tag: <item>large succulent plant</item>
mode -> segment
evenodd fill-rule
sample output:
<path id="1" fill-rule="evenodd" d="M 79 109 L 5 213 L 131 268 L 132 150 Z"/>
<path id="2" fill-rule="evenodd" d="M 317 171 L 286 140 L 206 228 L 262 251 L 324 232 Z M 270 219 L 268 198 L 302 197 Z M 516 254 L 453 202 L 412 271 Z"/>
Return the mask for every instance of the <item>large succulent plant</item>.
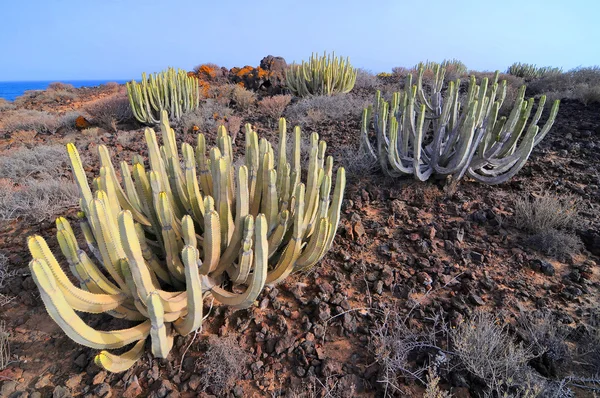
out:
<path id="1" fill-rule="evenodd" d="M 534 113 L 534 98 L 524 100 L 525 86 L 521 86 L 509 117 L 499 117 L 499 112 L 506 95 L 506 81 L 498 82 L 498 71 L 490 85 L 486 77 L 477 85 L 475 77 L 471 77 L 466 97 L 460 99 L 460 80 L 450 82 L 444 90 L 444 69 L 435 64 L 435 76 L 429 87 L 424 87 L 423 80 L 424 68 L 421 64 L 416 85 L 412 83 L 412 75 L 408 74 L 404 91 L 394 93 L 389 103 L 377 92 L 374 104 L 363 111 L 361 145 L 374 159 L 378 159 L 384 172 L 393 177 L 411 175 L 423 182 L 433 175 L 440 177 L 452 176 L 456 181 L 467 175 L 480 182 L 490 184 L 500 184 L 511 178 L 523 167 L 535 146 L 546 136 L 554 122 L 560 102 L 556 100 L 542 129 L 538 125 L 547 98 L 541 95 Z M 375 132 L 375 146 L 370 139 L 371 121 Z"/>
<path id="2" fill-rule="evenodd" d="M 246 308 L 252 305 L 265 286 L 278 283 L 294 271 L 310 268 L 321 259 L 332 245 L 338 224 L 345 183 L 345 169 L 338 168 L 335 187 L 331 196 L 333 159 L 325 156 L 326 145 L 316 133 L 311 136 L 309 162 L 305 182 L 301 182 L 300 129 L 295 128 L 291 163 L 286 156 L 287 143 L 285 118 L 279 121 L 280 140 L 277 158 L 270 143 L 259 138 L 250 125 L 246 125 L 246 163 L 236 168 L 233 162 L 232 142 L 224 127 L 219 128 L 217 143 L 207 154 L 205 137 L 199 134 L 196 149 L 187 143 L 182 144 L 183 161 L 179 156 L 173 131 L 163 110 L 161 125 L 163 145 L 159 146 L 154 130 L 146 128 L 145 135 L 148 146 L 148 167 L 140 155 L 135 156 L 131 165 L 121 161 L 121 187 L 106 146 L 99 146 L 101 170 L 90 188 L 78 153 L 73 143 L 67 146 L 75 178 L 81 194 L 79 219 L 88 252 L 81 248 L 69 223 L 65 218 L 57 218 L 57 236 L 60 247 L 79 286 L 73 285 L 41 236 L 30 236 L 28 242 L 33 259 L 30 263 L 32 274 L 48 312 L 69 337 L 82 345 L 103 350 L 94 359 L 98 365 L 112 372 L 127 370 L 143 354 L 144 343 L 149 335 L 155 357 L 165 358 L 171 349 L 174 332 L 185 335 L 200 328 L 203 318 L 203 299 L 210 295 L 223 304 L 237 308 Z M 128 329 L 108 331 L 95 330 L 84 323 L 76 312 L 100 313 L 140 323 Z M 119 356 L 105 350 L 123 347 L 133 343 L 133 347 Z"/>

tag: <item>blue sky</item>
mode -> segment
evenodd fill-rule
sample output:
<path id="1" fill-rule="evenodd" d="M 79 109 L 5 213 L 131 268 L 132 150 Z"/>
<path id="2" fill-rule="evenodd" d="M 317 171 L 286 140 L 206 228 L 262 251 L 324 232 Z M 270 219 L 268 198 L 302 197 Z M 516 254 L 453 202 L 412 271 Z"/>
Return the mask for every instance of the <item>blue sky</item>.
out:
<path id="1" fill-rule="evenodd" d="M 487 70 L 504 69 L 515 61 L 570 68 L 578 66 L 600 65 L 600 0 L 506 0 L 502 1 L 432 0 L 422 2 L 398 0 L 346 1 L 312 0 L 296 1 L 274 0 L 257 1 L 197 0 L 168 1 L 148 0 L 2 0 L 0 31 L 0 81 L 91 79 L 123 79 L 138 78 L 142 71 L 153 72 L 172 66 L 188 69 L 207 61 L 228 67 L 259 64 L 261 58 L 269 54 L 282 56 L 289 62 L 308 58 L 312 52 L 332 51 L 351 58 L 352 65 L 377 72 L 388 71 L 395 66 L 411 66 L 422 60 L 461 59 L 470 69 Z"/>

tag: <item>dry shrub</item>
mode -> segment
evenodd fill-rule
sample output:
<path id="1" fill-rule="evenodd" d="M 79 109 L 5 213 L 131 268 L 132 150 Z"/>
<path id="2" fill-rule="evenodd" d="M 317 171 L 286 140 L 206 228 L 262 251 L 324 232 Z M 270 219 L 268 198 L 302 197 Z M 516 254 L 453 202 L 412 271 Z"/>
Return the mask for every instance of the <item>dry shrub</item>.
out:
<path id="1" fill-rule="evenodd" d="M 242 122 L 242 118 L 238 116 L 234 115 L 227 117 L 227 119 L 222 123 L 226 128 L 228 132 L 232 139 L 232 142 L 235 143 L 235 140 L 240 131 L 241 126 Z"/>
<path id="2" fill-rule="evenodd" d="M 0 323 L 0 371 L 4 370 L 8 366 L 10 359 L 10 348 L 8 339 L 9 335 L 8 331 L 6 327 L 5 321 L 1 320 Z"/>
<path id="3" fill-rule="evenodd" d="M 511 390 L 520 389 L 522 394 L 527 393 L 531 372 L 527 365 L 534 356 L 531 347 L 515 343 L 512 337 L 508 334 L 507 325 L 500 326 L 492 314 L 477 311 L 471 319 L 461 324 L 455 329 L 451 329 L 450 335 L 454 352 L 461 366 L 472 375 L 476 377 L 485 384 L 489 393 L 501 396 Z"/>
<path id="4" fill-rule="evenodd" d="M 128 147 L 133 143 L 137 141 L 143 141 L 144 139 L 144 134 L 138 131 L 121 131 L 116 135 L 117 141 L 118 143 L 124 147 Z"/>
<path id="5" fill-rule="evenodd" d="M 0 184 L 0 220 L 10 220 L 20 218 L 24 218 L 36 222 L 40 222 L 54 217 L 66 209 L 77 205 L 79 197 L 78 189 L 75 183 L 70 180 L 45 179 L 43 180 L 27 179 L 23 184 L 17 185 L 6 183 Z"/>
<path id="6" fill-rule="evenodd" d="M 374 74 L 367 70 L 360 68 L 357 71 L 357 75 L 355 84 L 353 89 L 358 89 L 373 90 L 377 88 L 379 84 L 377 78 Z"/>
<path id="7" fill-rule="evenodd" d="M 235 385 L 236 381 L 240 380 L 248 359 L 248 355 L 240 346 L 234 337 L 230 336 L 224 337 L 219 337 L 215 335 L 210 335 L 208 341 L 208 350 L 197 364 L 199 368 L 198 373 L 201 379 L 200 384 L 202 387 L 203 391 L 208 391 L 219 396 L 225 396 L 231 388 Z"/>
<path id="8" fill-rule="evenodd" d="M 427 376 L 427 381 L 426 390 L 422 398 L 451 398 L 451 395 L 446 391 L 441 390 L 439 386 L 440 378 L 437 373 L 434 369 L 429 369 Z"/>
<path id="9" fill-rule="evenodd" d="M 70 168 L 66 149 L 61 145 L 41 145 L 31 148 L 21 148 L 8 154 L 0 155 L 0 178 L 7 178 L 19 182 L 29 178 L 50 179 L 54 179 L 68 176 Z"/>
<path id="10" fill-rule="evenodd" d="M 533 81 L 527 86 L 531 93 L 536 95 L 541 94 L 545 94 L 552 99 L 578 99 L 586 105 L 593 102 L 600 102 L 600 66 L 594 66 L 592 67 L 584 67 L 576 68 L 564 73 L 547 76 Z"/>
<path id="11" fill-rule="evenodd" d="M 578 221 L 578 208 L 580 200 L 573 195 L 569 195 L 562 197 L 555 196 L 549 193 L 535 196 L 533 200 L 526 198 L 518 198 L 515 203 L 514 219 L 516 227 L 531 233 L 538 233 L 554 229 L 567 229 L 575 227 Z"/>
<path id="12" fill-rule="evenodd" d="M 211 87 L 207 96 L 209 98 L 211 98 L 221 105 L 226 106 L 230 106 L 233 100 L 233 93 L 237 85 L 233 84 L 222 84 L 224 85 L 212 86 Z"/>
<path id="13" fill-rule="evenodd" d="M 256 95 L 254 92 L 250 91 L 239 85 L 235 85 L 232 91 L 232 98 L 237 108 L 242 111 L 246 111 L 250 109 L 256 102 Z"/>
<path id="14" fill-rule="evenodd" d="M 86 112 L 91 116 L 98 125 L 110 131 L 117 132 L 117 125 L 123 123 L 133 121 L 133 115 L 129 101 L 126 92 L 122 91 L 118 93 L 98 100 L 90 104 L 85 107 Z"/>
<path id="15" fill-rule="evenodd" d="M 119 83 L 115 82 L 108 82 L 102 85 L 110 91 L 117 93 L 116 92 L 120 91 L 121 87 L 121 86 Z"/>
<path id="16" fill-rule="evenodd" d="M 259 110 L 264 114 L 274 120 L 279 119 L 283 113 L 285 109 L 289 104 L 292 98 L 290 95 L 275 95 L 275 96 L 263 98 L 258 104 Z"/>
<path id="17" fill-rule="evenodd" d="M 212 131 L 216 131 L 220 121 L 228 118 L 233 115 L 233 110 L 226 106 L 219 104 L 215 99 L 208 99 L 200 104 L 198 108 L 190 112 L 185 113 L 182 117 L 179 123 L 185 132 L 191 132 L 195 125 L 201 132 Z"/>
<path id="18" fill-rule="evenodd" d="M 13 110 L 16 108 L 14 104 L 11 102 L 3 98 L 0 98 L 0 112 L 11 110 Z"/>
<path id="19" fill-rule="evenodd" d="M 19 110 L 10 111 L 2 118 L 2 130 L 10 132 L 21 130 L 34 130 L 39 133 L 54 133 L 61 123 L 58 117 L 45 111 L 32 110 L 28 109 L 17 109 Z"/>
<path id="20" fill-rule="evenodd" d="M 74 91 L 75 89 L 73 85 L 67 83 L 57 82 L 53 82 L 48 85 L 47 90 L 52 91 Z"/>
<path id="21" fill-rule="evenodd" d="M 325 120 L 334 121 L 349 120 L 353 119 L 360 120 L 363 109 L 369 105 L 371 101 L 349 94 L 342 94 L 333 96 L 318 96 L 305 98 L 293 104 L 287 108 L 285 113 L 286 117 L 294 122 L 303 125 L 309 125 L 315 120 L 315 116 L 321 114 Z M 314 112 L 312 113 L 309 117 L 309 112 Z"/>
<path id="22" fill-rule="evenodd" d="M 415 365 L 411 359 L 417 355 L 427 353 L 434 357 L 432 365 L 437 368 L 445 362 L 445 356 L 436 344 L 438 330 L 446 329 L 438 324 L 438 319 L 434 319 L 434 325 L 429 329 L 418 329 L 409 325 L 408 318 L 404 319 L 397 312 L 385 312 L 379 322 L 377 327 L 371 331 L 372 340 L 371 347 L 377 362 L 381 368 L 378 381 L 383 384 L 385 391 L 385 396 L 404 393 L 401 389 L 397 380 L 399 376 L 419 381 L 426 385 L 426 375 L 430 364 Z"/>
<path id="23" fill-rule="evenodd" d="M 548 229 L 550 230 L 540 232 L 530 236 L 525 239 L 525 245 L 544 254 L 555 258 L 564 260 L 576 254 L 581 252 L 583 245 L 580 238 L 573 233 L 554 229 Z"/>
<path id="24" fill-rule="evenodd" d="M 372 157 L 363 147 L 357 148 L 350 146 L 341 147 L 337 157 L 341 162 L 346 171 L 347 176 L 350 180 L 363 178 L 371 175 L 380 168 L 378 160 Z"/>
<path id="25" fill-rule="evenodd" d="M 11 133 L 10 137 L 12 141 L 18 143 L 23 144 L 30 144 L 34 143 L 37 132 L 34 130 L 19 130 L 12 133 Z"/>

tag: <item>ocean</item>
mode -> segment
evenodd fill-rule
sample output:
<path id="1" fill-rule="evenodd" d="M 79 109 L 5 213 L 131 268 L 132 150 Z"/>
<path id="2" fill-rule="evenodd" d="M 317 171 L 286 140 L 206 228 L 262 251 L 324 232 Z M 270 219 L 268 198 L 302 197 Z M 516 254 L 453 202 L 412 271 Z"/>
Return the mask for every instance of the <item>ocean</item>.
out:
<path id="1" fill-rule="evenodd" d="M 10 101 L 12 101 L 17 97 L 21 95 L 28 90 L 43 90 L 47 88 L 49 84 L 57 80 L 51 81 L 44 81 L 0 82 L 0 97 Z M 110 82 L 116 82 L 120 84 L 123 84 L 130 80 L 66 80 L 60 82 L 70 84 L 77 88 L 84 87 L 96 86 Z"/>

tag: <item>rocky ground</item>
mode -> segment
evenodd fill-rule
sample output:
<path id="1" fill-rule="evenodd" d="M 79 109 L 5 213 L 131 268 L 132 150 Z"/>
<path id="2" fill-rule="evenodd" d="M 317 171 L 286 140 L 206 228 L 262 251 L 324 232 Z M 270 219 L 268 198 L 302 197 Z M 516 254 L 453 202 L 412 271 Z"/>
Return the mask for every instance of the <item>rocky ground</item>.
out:
<path id="1" fill-rule="evenodd" d="M 381 358 L 381 331 L 392 315 L 418 332 L 439 327 L 440 332 L 460 326 L 478 310 L 494 314 L 518 340 L 526 340 L 516 323 L 524 313 L 547 313 L 568 332 L 565 336 L 568 346 L 578 348 L 600 312 L 599 302 L 600 204 L 600 105 L 584 106 L 576 101 L 564 101 L 551 134 L 535 150 L 525 168 L 509 183 L 491 187 L 464 180 L 455 188 L 442 181 L 424 183 L 386 179 L 377 171 L 352 175 L 347 188 L 341 224 L 332 250 L 312 272 L 293 275 L 280 285 L 265 291 L 254 308 L 235 312 L 215 304 L 200 334 L 177 338 L 168 360 L 153 359 L 150 353 L 124 374 L 108 374 L 93 363 L 94 351 L 71 342 L 46 313 L 27 268 L 29 258 L 24 239 L 31 234 L 41 234 L 56 246 L 54 220 L 32 223 L 20 219 L 0 222 L 0 250 L 8 259 L 8 271 L 19 271 L 0 292 L 13 299 L 0 308 L 0 319 L 5 321 L 11 350 L 10 363 L 0 374 L 0 397 L 84 397 L 303 396 L 422 396 L 426 386 L 405 374 L 397 374 L 398 391 L 381 381 L 387 376 Z M 515 200 L 545 193 L 561 195 L 572 194 L 580 198 L 578 227 L 572 232 L 584 243 L 582 250 L 556 259 L 526 245 L 527 234 L 513 226 Z M 107 144 L 119 161 L 143 150 L 142 129 L 133 124 L 113 133 L 101 129 L 93 138 L 73 131 L 50 135 L 38 134 L 25 144 L 14 140 L 10 132 L 0 134 L 0 156 L 9 156 L 14 148 L 75 140 L 81 152 L 93 151 L 99 142 Z M 324 123 L 319 133 L 328 143 L 328 153 L 341 157 L 357 142 L 358 118 L 342 123 Z M 458 397 L 478 396 L 482 389 L 477 380 L 459 368 L 440 368 L 441 387 Z M 600 365 L 573 361 L 566 369 L 546 356 L 530 364 L 548 380 L 559 380 L 574 374 L 591 377 Z M 220 388 L 218 383 L 206 385 L 207 368 L 227 373 L 220 365 L 244 363 L 228 388 Z M 433 349 L 414 350 L 407 362 L 416 369 L 450 346 L 442 337 Z M 78 103 L 43 107 L 56 113 L 78 108 L 103 96 L 102 91 L 81 94 Z M 86 317 L 89 325 L 106 330 L 123 325 L 109 317 Z M 275 138 L 264 118 L 242 115 L 259 128 L 260 135 Z M 231 355 L 220 362 L 210 358 L 210 346 L 222 344 Z M 571 387 L 576 396 L 592 396 L 591 390 Z M 75 220 L 76 207 L 65 211 L 68 219 Z M 186 133 L 177 138 L 193 142 L 194 135 Z M 89 170 L 97 167 L 94 156 L 89 156 Z M 118 136 L 129 129 L 127 143 Z M 205 312 L 212 303 L 205 301 Z"/>

